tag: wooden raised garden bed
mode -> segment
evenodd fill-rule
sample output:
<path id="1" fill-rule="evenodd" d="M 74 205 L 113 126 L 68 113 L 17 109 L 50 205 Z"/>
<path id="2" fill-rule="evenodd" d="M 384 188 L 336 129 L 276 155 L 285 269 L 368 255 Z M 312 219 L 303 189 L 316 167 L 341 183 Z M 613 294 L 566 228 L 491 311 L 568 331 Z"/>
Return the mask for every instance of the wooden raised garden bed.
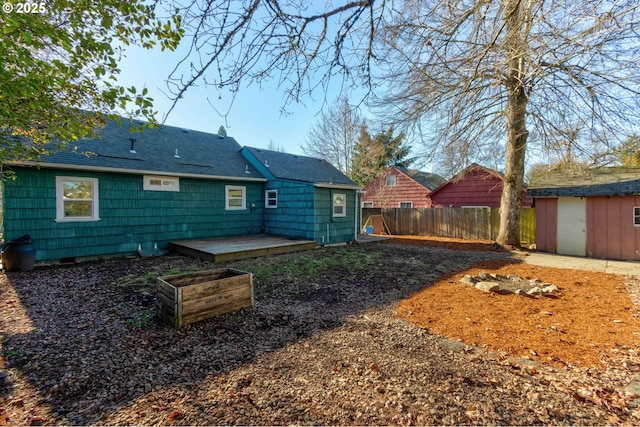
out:
<path id="1" fill-rule="evenodd" d="M 229 268 L 166 276 L 157 278 L 156 313 L 161 319 L 177 328 L 224 313 L 246 307 L 252 307 L 254 303 L 253 290 L 253 274 L 246 272 Z"/>

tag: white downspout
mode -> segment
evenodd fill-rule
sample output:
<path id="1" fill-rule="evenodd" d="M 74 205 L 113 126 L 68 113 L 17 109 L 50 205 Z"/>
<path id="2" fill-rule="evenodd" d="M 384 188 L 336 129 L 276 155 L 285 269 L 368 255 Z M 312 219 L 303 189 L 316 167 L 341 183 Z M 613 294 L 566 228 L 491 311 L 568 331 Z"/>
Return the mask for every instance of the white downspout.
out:
<path id="1" fill-rule="evenodd" d="M 358 208 L 359 204 L 358 201 L 359 189 L 354 192 L 355 197 L 354 218 L 354 242 L 357 241 L 357 237 L 359 228 L 358 223 Z"/>

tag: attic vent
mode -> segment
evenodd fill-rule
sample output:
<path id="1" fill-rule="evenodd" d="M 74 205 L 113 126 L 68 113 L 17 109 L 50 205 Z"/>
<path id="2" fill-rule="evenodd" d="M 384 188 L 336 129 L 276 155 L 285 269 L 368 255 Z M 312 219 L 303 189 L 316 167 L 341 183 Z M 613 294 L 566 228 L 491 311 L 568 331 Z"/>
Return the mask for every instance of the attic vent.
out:
<path id="1" fill-rule="evenodd" d="M 180 157 L 178 153 L 178 149 L 176 147 L 174 157 L 175 158 L 179 159 Z"/>
<path id="2" fill-rule="evenodd" d="M 247 174 L 251 174 L 251 172 L 249 170 L 248 165 L 245 165 L 245 173 Z"/>
<path id="3" fill-rule="evenodd" d="M 130 148 L 130 153 L 132 154 L 136 154 L 136 149 L 135 151 L 134 145 L 136 141 L 136 139 L 134 138 L 130 138 L 131 145 Z"/>
<path id="4" fill-rule="evenodd" d="M 265 159 L 264 166 L 268 168 L 271 166 L 268 164 L 268 160 Z"/>
<path id="5" fill-rule="evenodd" d="M 223 139 L 227 137 L 227 133 L 225 128 L 223 127 L 225 126 L 220 126 L 219 131 L 218 129 L 218 134 L 217 134 L 220 139 Z"/>

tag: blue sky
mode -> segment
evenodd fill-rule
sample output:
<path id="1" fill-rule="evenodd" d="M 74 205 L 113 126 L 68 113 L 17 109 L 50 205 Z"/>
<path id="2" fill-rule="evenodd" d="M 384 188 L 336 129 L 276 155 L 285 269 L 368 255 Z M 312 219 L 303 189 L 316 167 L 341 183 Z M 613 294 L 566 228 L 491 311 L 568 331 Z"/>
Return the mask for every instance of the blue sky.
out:
<path id="1" fill-rule="evenodd" d="M 324 93 L 318 91 L 314 98 L 305 100 L 305 105 L 295 104 L 287 106 L 288 115 L 282 115 L 281 110 L 284 105 L 284 89 L 279 89 L 273 84 L 263 88 L 256 86 L 242 87 L 229 111 L 232 96 L 227 90 L 222 91 L 202 85 L 190 88 L 185 97 L 180 100 L 164 124 L 207 132 L 216 133 L 221 125 L 225 126 L 228 135 L 234 137 L 241 145 L 263 148 L 267 148 L 271 141 L 288 153 L 297 154 L 304 154 L 300 147 L 312 124 L 318 121 Z M 179 52 L 160 51 L 160 49 L 147 50 L 130 46 L 125 52 L 126 57 L 120 62 L 121 73 L 117 81 L 125 87 L 135 86 L 139 91 L 145 86 L 154 100 L 154 108 L 158 113 L 158 120 L 162 120 L 171 105 L 165 81 L 177 63 L 182 57 Z M 226 118 L 219 115 L 228 111 Z"/>

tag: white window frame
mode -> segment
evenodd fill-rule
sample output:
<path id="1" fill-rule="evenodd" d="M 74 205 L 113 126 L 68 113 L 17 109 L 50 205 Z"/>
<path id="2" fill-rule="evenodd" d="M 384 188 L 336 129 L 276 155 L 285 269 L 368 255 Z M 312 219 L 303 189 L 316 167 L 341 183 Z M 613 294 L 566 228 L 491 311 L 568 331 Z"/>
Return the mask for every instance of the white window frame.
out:
<path id="1" fill-rule="evenodd" d="M 388 175 L 385 180 L 386 186 L 396 186 L 396 175 Z"/>
<path id="2" fill-rule="evenodd" d="M 400 207 L 398 208 L 413 208 L 412 201 L 401 201 L 398 206 Z M 409 206 L 401 206 L 404 204 L 409 204 Z"/>
<path id="3" fill-rule="evenodd" d="M 346 194 L 344 193 L 334 193 L 332 196 L 332 216 L 335 217 L 346 217 L 346 207 L 347 201 Z M 336 200 L 342 196 L 343 204 L 341 205 L 336 204 Z M 336 213 L 336 209 L 337 207 L 341 207 L 342 212 L 340 212 Z"/>
<path id="4" fill-rule="evenodd" d="M 277 208 L 278 200 L 277 194 L 277 190 L 273 189 L 269 190 L 265 190 L 265 208 L 272 209 L 273 209 Z M 275 202 L 271 205 L 270 202 Z M 271 193 L 272 195 L 269 194 Z"/>
<path id="5" fill-rule="evenodd" d="M 225 185 L 225 210 L 246 210 L 246 187 L 241 186 Z M 241 197 L 230 197 L 229 193 L 234 190 L 241 190 Z M 231 200 L 241 200 L 241 205 L 239 206 L 234 205 L 230 205 Z"/>
<path id="6" fill-rule="evenodd" d="M 180 191 L 179 184 L 179 178 L 177 177 L 162 176 L 144 175 L 143 178 L 143 191 L 157 191 L 178 192 Z M 159 179 L 160 183 L 153 182 L 158 181 Z"/>
<path id="7" fill-rule="evenodd" d="M 365 208 L 374 208 L 374 202 L 369 201 L 365 201 L 363 202 L 362 203 L 362 207 Z"/>
<path id="8" fill-rule="evenodd" d="M 636 227 L 640 227 L 640 207 L 637 206 L 633 208 L 633 226 Z"/>
<path id="9" fill-rule="evenodd" d="M 66 176 L 56 176 L 56 222 L 80 222 L 99 221 L 99 184 L 97 178 Z M 64 195 L 64 182 L 87 182 L 91 183 L 92 189 L 92 199 L 77 199 L 65 200 Z M 72 201 L 70 200 L 91 201 L 91 216 L 65 216 L 65 201 Z"/>

